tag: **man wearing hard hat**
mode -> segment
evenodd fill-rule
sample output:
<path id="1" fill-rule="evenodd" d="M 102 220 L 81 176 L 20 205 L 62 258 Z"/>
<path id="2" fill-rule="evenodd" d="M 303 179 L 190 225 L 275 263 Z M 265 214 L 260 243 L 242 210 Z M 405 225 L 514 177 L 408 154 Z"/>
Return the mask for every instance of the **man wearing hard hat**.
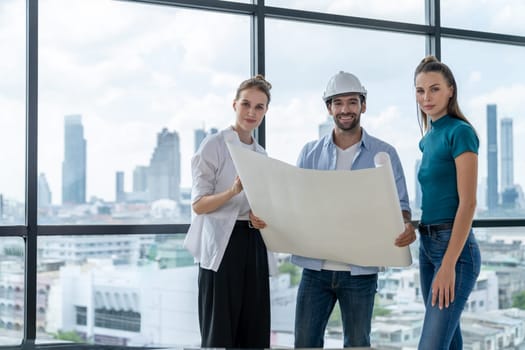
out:
<path id="1" fill-rule="evenodd" d="M 340 306 L 344 335 L 344 347 L 370 347 L 371 322 L 378 277 L 379 267 L 366 267 L 331 261 L 310 258 L 293 255 L 292 262 L 304 269 L 297 296 L 295 323 L 295 348 L 323 347 L 325 328 L 337 300 Z M 375 167 L 374 158 L 377 153 L 386 152 L 390 157 L 406 230 L 397 237 L 395 245 L 402 247 L 411 244 L 416 238 L 415 231 L 410 221 L 411 217 L 409 202 L 403 170 L 396 150 L 389 144 L 368 134 L 360 125 L 361 114 L 365 113 L 367 92 L 355 75 L 342 71 L 330 78 L 323 96 L 328 112 L 333 118 L 335 125 L 332 132 L 318 140 L 307 143 L 303 148 L 298 159 L 298 167 L 309 169 L 328 170 L 355 170 Z"/>

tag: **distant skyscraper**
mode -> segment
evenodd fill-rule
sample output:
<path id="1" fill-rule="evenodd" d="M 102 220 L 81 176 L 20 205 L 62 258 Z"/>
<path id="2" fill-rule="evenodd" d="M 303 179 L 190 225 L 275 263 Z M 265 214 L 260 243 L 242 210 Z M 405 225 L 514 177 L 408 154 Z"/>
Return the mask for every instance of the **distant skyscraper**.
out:
<path id="1" fill-rule="evenodd" d="M 500 139 L 501 155 L 501 188 L 502 192 L 510 188 L 514 188 L 513 167 L 513 120 L 510 118 L 502 118 L 501 121 Z"/>
<path id="2" fill-rule="evenodd" d="M 481 200 L 487 198 L 487 178 L 483 177 L 478 185 L 476 193 L 477 193 L 477 198 L 479 199 L 477 203 L 476 209 L 478 210 L 485 211 L 487 210 L 487 203 L 485 200 Z"/>
<path id="3" fill-rule="evenodd" d="M 194 147 L 194 151 L 196 152 L 202 142 L 206 137 L 206 136 L 214 134 L 218 132 L 218 128 L 210 128 L 209 132 L 206 132 L 204 128 L 200 129 L 195 129 L 194 134 L 194 141 L 195 139 Z"/>
<path id="4" fill-rule="evenodd" d="M 489 211 L 498 208 L 498 158 L 497 135 L 497 107 L 494 103 L 487 105 L 487 178 L 487 207 Z"/>
<path id="5" fill-rule="evenodd" d="M 117 171 L 116 174 L 116 202 L 123 202 L 126 200 L 125 196 L 124 185 L 124 172 L 120 171 Z"/>
<path id="6" fill-rule="evenodd" d="M 178 132 L 169 132 L 165 127 L 157 136 L 157 144 L 150 161 L 147 184 L 150 200 L 152 201 L 160 199 L 171 199 L 176 201 L 180 201 L 180 142 Z"/>
<path id="7" fill-rule="evenodd" d="M 508 209 L 511 208 L 515 208 L 519 198 L 519 194 L 514 183 L 513 170 L 513 120 L 510 118 L 503 118 L 501 121 L 500 140 L 501 156 L 501 206 Z"/>
<path id="8" fill-rule="evenodd" d="M 331 132 L 334 126 L 333 117 L 332 117 L 329 115 L 323 123 L 319 124 L 318 130 L 319 136 L 319 138 L 321 138 Z"/>
<path id="9" fill-rule="evenodd" d="M 50 206 L 52 202 L 52 196 L 48 182 L 45 176 L 45 174 L 41 173 L 38 178 L 38 207 L 40 208 L 44 208 Z"/>
<path id="10" fill-rule="evenodd" d="M 146 166 L 136 166 L 133 172 L 133 192 L 143 192 L 147 191 L 147 181 L 148 167 Z"/>
<path id="11" fill-rule="evenodd" d="M 86 199 L 86 141 L 84 138 L 82 119 L 81 115 L 70 115 L 65 116 L 64 145 L 64 159 L 62 167 L 62 204 L 78 204 L 85 203 Z"/>
<path id="12" fill-rule="evenodd" d="M 200 145 L 206 136 L 207 134 L 205 130 L 203 129 L 195 129 L 194 132 L 194 151 L 195 153 L 198 149 Z"/>
<path id="13" fill-rule="evenodd" d="M 421 186 L 418 180 L 418 174 L 421 164 L 421 159 L 417 159 L 416 161 L 415 168 L 415 208 L 420 209 L 421 209 L 422 201 L 422 193 Z"/>

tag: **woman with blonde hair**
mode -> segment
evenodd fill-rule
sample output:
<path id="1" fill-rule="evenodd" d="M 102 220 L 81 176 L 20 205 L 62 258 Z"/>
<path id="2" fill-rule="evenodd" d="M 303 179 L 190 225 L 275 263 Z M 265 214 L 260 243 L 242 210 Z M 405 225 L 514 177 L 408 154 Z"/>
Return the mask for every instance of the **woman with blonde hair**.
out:
<path id="1" fill-rule="evenodd" d="M 268 252 L 259 230 L 266 224 L 251 213 L 250 207 L 226 144 L 230 142 L 265 155 L 265 151 L 252 136 L 252 132 L 260 125 L 267 111 L 270 100 L 270 85 L 261 74 L 242 82 L 238 88 L 232 105 L 236 116 L 234 124 L 221 132 L 208 136 L 202 143 L 192 159 L 192 208 L 195 214 L 185 241 L 185 247 L 191 252 L 199 266 L 198 284 L 199 288 L 199 322 L 201 334 L 201 347 L 206 348 L 270 348 L 270 339 L 269 263 L 273 263 L 273 259 L 268 259 Z"/>

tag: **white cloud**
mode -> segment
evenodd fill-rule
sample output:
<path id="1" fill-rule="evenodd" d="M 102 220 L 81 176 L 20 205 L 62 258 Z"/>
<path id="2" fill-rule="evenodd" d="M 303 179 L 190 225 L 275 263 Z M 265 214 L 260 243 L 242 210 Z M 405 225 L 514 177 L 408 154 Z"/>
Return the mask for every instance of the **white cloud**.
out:
<path id="1" fill-rule="evenodd" d="M 525 33 L 524 25 L 525 21 L 525 3 L 521 0 L 507 0 L 505 4 L 501 4 L 501 1 L 494 0 L 495 4 L 496 10 L 490 22 L 489 31 L 507 32 L 514 34 L 524 35 Z"/>
<path id="2" fill-rule="evenodd" d="M 270 0 L 265 3 L 270 6 L 281 6 L 295 8 L 310 11 L 317 11 L 343 15 L 362 17 L 371 17 L 380 19 L 404 21 L 414 21 L 420 23 L 424 23 L 424 2 L 419 0 L 405 0 L 401 1 L 379 0 L 368 1 L 356 0 L 325 0 L 321 1 L 315 0 Z"/>
<path id="3" fill-rule="evenodd" d="M 469 102 L 471 108 L 477 108 L 477 106 L 485 106 L 490 103 L 498 103 L 498 110 L 502 110 L 509 114 L 513 114 L 517 116 L 523 114 L 523 96 L 525 96 L 525 84 L 521 83 L 517 83 L 507 86 L 500 86 L 484 94 L 481 94 L 472 98 Z"/>
<path id="4" fill-rule="evenodd" d="M 266 139 L 268 155 L 291 164 L 295 164 L 300 151 L 303 145 L 307 142 L 318 138 L 318 125 L 324 121 L 327 114 L 321 99 L 318 94 L 311 93 L 283 101 L 276 97 L 276 101 L 270 105 L 266 119 L 267 141 Z M 278 92 L 275 92 L 275 96 L 279 96 Z"/>
<path id="5" fill-rule="evenodd" d="M 404 21 L 415 21 L 423 23 L 424 21 L 424 2 L 416 0 L 391 1 L 389 0 L 373 0 L 373 4 L 369 1 L 364 1 L 356 0 L 352 1 L 346 0 L 340 0 L 336 1 L 332 1 L 327 7 L 328 12 L 332 13 L 336 13 L 353 16 L 368 16 L 381 19 Z"/>
<path id="6" fill-rule="evenodd" d="M 0 95 L 0 148 L 2 151 L 0 154 L 0 164 L 2 164 L 2 171 L 0 171 L 0 194 L 4 195 L 8 198 L 22 200 L 25 194 L 25 152 L 26 148 L 25 129 L 25 110 L 24 105 L 21 101 L 6 99 Z"/>
<path id="7" fill-rule="evenodd" d="M 156 134 L 164 127 L 181 135 L 182 186 L 190 186 L 189 159 L 193 152 L 193 130 L 202 126 L 224 128 L 235 120 L 231 105 L 237 85 L 250 73 L 248 17 L 198 11 L 199 26 L 193 10 L 106 0 L 47 0 L 40 2 L 39 133 L 39 170 L 46 173 L 56 202 L 60 201 L 64 114 L 82 114 L 88 143 L 88 194 L 111 199 L 114 195 L 114 171 L 124 170 L 129 185 L 134 166 L 147 164 L 156 141 Z M 267 142 L 269 155 L 293 164 L 303 144 L 317 137 L 318 125 L 326 119 L 326 113 L 320 96 L 329 76 L 341 69 L 355 71 L 370 92 L 370 109 L 363 117 L 363 124 L 370 133 L 395 145 L 405 166 L 406 177 L 412 183 L 413 163 L 420 154 L 416 144 L 419 137 L 411 80 L 412 70 L 424 54 L 423 37 L 292 22 L 270 19 L 267 23 L 267 74 L 273 85 L 271 103 L 267 118 Z M 23 147 L 24 123 L 24 16 L 23 1 L 0 0 L 0 51 L 14 54 L 3 56 L 0 65 L 1 147 Z M 451 51 L 461 57 L 462 67 L 472 68 L 460 88 L 465 88 L 466 108 L 482 136 L 486 103 L 497 103 L 502 115 L 515 118 L 516 160 L 524 146 L 525 120 L 520 102 L 525 92 L 523 85 L 507 83 L 513 76 L 498 73 L 499 79 L 491 75 L 493 70 L 476 66 L 486 61 L 475 50 L 466 55 L 459 48 Z M 296 1 L 298 8 L 317 6 L 329 11 L 357 15 L 365 11 L 379 17 L 420 16 L 421 1 L 331 1 L 315 2 Z M 501 5 L 501 11 L 492 11 L 495 0 L 465 1 L 458 2 L 443 0 L 445 18 L 485 20 L 491 15 L 496 26 L 509 21 L 516 27 L 524 21 L 515 19 L 519 11 L 510 11 Z M 515 59 L 514 65 L 521 67 L 521 55 L 503 54 L 506 60 Z M 478 10 L 489 9 L 488 14 L 472 16 L 470 9 L 475 5 Z M 4 115 L 15 115 L 21 118 L 15 125 L 12 120 L 4 120 Z M 0 193 L 10 183 L 0 175 Z M 479 52 L 500 52 L 480 45 Z M 484 65 L 491 67 L 497 58 L 491 57 Z M 11 165 L 17 159 L 2 155 Z M 516 174 L 525 174 L 518 163 Z M 494 81 L 507 87 L 493 87 Z"/>
<path id="8" fill-rule="evenodd" d="M 482 80 L 482 76 L 481 72 L 477 71 L 472 71 L 469 76 L 468 81 L 469 84 L 473 84 L 478 83 Z"/>
<path id="9" fill-rule="evenodd" d="M 511 34 L 524 35 L 525 32 L 523 24 L 525 20 L 525 5 L 522 0 L 463 0 L 459 1 L 449 0 L 443 0 L 441 3 L 442 24 L 445 26 L 451 26 L 475 30 L 497 32 Z"/>
<path id="10" fill-rule="evenodd" d="M 40 79 L 39 113 L 42 126 L 39 158 L 42 171 L 46 172 L 56 201 L 60 200 L 61 163 L 63 158 L 63 116 L 69 114 L 82 113 L 88 147 L 88 196 L 95 195 L 110 199 L 114 197 L 114 171 L 122 170 L 126 171 L 126 182 L 130 184 L 132 169 L 139 164 L 147 164 L 156 142 L 156 135 L 163 127 L 179 132 L 181 139 L 182 169 L 182 183 L 187 187 L 190 183 L 189 158 L 193 152 L 193 130 L 203 125 L 224 128 L 234 120 L 231 104 L 237 84 L 248 76 L 232 74 L 243 67 L 249 72 L 249 40 L 232 40 L 243 33 L 238 33 L 240 25 L 248 26 L 249 21 L 246 17 L 225 15 L 209 12 L 199 12 L 199 19 L 205 25 L 195 26 L 194 11 L 105 0 L 68 2 L 49 0 L 41 4 Z M 226 69 L 220 69 L 223 64 L 232 65 Z"/>

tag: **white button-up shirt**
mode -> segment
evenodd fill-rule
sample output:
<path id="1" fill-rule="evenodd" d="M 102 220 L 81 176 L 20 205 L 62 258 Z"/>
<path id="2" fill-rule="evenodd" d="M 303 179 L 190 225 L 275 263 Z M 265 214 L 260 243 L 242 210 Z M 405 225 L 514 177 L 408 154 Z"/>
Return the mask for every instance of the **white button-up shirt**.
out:
<path id="1" fill-rule="evenodd" d="M 193 214 L 193 219 L 185 239 L 184 246 L 193 256 L 196 262 L 203 268 L 217 271 L 222 260 L 236 220 L 240 218 L 244 219 L 248 217 L 250 207 L 244 191 L 242 191 L 213 212 L 199 215 Z M 204 196 L 224 192 L 232 186 L 237 174 L 233 161 L 226 145 L 227 141 L 236 144 L 241 144 L 238 134 L 230 127 L 204 139 L 196 154 L 192 158 L 192 176 L 193 180 L 191 201 L 194 203 Z M 276 264 L 273 255 L 269 252 L 268 260 L 270 274 L 274 274 L 276 270 Z M 255 142 L 255 152 L 266 154 L 263 147 Z"/>

